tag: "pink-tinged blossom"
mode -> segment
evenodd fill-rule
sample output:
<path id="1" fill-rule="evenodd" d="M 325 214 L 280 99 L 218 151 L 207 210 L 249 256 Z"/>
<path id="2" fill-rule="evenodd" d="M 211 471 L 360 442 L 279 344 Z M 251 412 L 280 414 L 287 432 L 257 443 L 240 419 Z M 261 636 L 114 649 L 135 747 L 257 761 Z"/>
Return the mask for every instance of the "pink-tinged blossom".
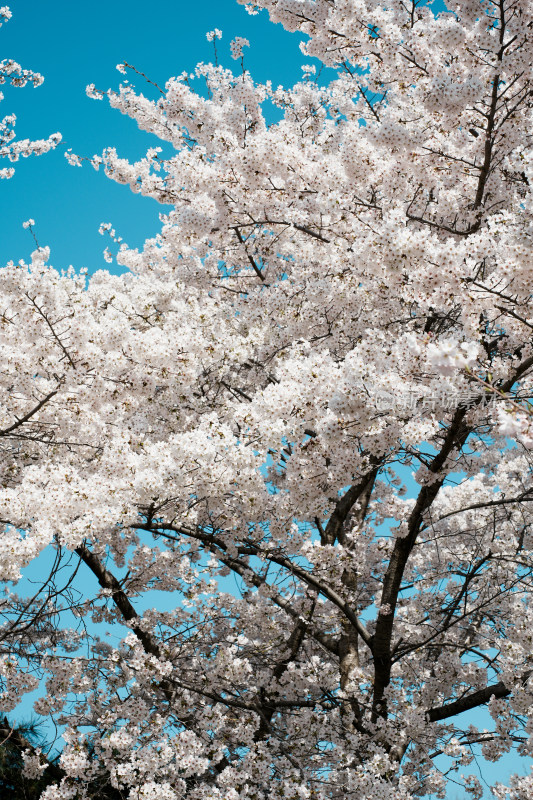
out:
<path id="1" fill-rule="evenodd" d="M 436 343 L 430 342 L 427 347 L 427 355 L 429 364 L 444 376 L 453 375 L 457 369 L 472 368 L 476 363 L 479 349 L 479 345 L 475 342 L 463 342 L 459 343 L 453 339 L 445 339 Z"/>
<path id="2" fill-rule="evenodd" d="M 231 55 L 233 59 L 237 60 L 243 57 L 243 47 L 249 47 L 250 43 L 248 39 L 241 37 L 235 37 L 230 44 Z"/>
<path id="3" fill-rule="evenodd" d="M 41 757 L 41 748 L 37 748 L 34 750 L 25 750 L 22 755 L 23 761 L 23 771 L 24 777 L 30 780 L 39 779 L 48 766 L 48 762 L 45 757 Z"/>
<path id="4" fill-rule="evenodd" d="M 498 430 L 501 436 L 517 439 L 529 448 L 533 448 L 533 416 L 520 413 L 514 408 L 499 407 L 497 410 Z"/>

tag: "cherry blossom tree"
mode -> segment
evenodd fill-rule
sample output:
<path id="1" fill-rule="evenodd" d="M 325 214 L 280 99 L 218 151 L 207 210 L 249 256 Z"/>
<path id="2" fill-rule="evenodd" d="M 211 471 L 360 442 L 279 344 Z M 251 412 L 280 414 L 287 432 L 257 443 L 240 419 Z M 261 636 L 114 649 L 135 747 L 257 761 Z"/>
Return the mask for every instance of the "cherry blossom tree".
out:
<path id="1" fill-rule="evenodd" d="M 112 796 L 137 800 L 303 800 L 443 797 L 452 779 L 478 800 L 484 791 L 469 767 L 478 751 L 491 762 L 510 752 L 533 756 L 532 466 L 529 399 L 532 387 L 532 116 L 533 8 L 523 0 L 461 0 L 440 14 L 420 0 L 257 0 L 247 8 L 306 36 L 302 52 L 332 70 L 329 84 L 318 82 L 312 63 L 291 89 L 256 83 L 246 69 L 246 40 L 237 37 L 229 46 L 236 68 L 206 63 L 142 94 L 127 80 L 114 92 L 88 88 L 166 143 L 132 164 L 111 148 L 91 161 L 114 180 L 164 203 L 161 233 L 138 251 L 119 244 L 123 275 L 60 273 L 48 264 L 49 250 L 35 250 L 31 264 L 6 265 L 1 279 L 0 572 L 6 587 L 0 661 L 3 713 L 44 676 L 46 687 L 34 710 L 67 727 L 58 765 L 16 734 L 28 780 L 51 774 L 42 800 Z M 31 606 L 9 589 L 23 567 L 52 545 L 58 564 Z M 516 777 L 493 790 L 498 800 L 531 798 L 533 779 Z M 97 623 L 123 627 L 119 644 L 99 635 Z M 100 588 L 73 596 L 74 571 Z M 486 709 L 486 730 L 473 723 L 474 709 Z M 157 608 L 151 606 L 154 588 L 169 598 Z M 220 30 L 207 36 L 222 51 Z M 122 63 L 118 70 L 134 79 L 135 69 Z"/>

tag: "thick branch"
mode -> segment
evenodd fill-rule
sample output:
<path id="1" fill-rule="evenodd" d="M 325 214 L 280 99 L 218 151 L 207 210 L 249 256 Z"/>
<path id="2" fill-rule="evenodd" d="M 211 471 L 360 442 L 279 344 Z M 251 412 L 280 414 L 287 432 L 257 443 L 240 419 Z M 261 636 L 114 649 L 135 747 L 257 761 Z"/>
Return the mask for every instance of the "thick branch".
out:
<path id="1" fill-rule="evenodd" d="M 358 483 L 349 488 L 339 501 L 330 517 L 324 532 L 322 544 L 332 544 L 342 537 L 342 529 L 351 509 L 355 504 L 365 493 L 371 492 L 379 468 L 375 467 L 370 472 L 363 476 L 362 480 Z M 366 504 L 368 505 L 368 497 Z"/>
<path id="2" fill-rule="evenodd" d="M 429 722 L 436 722 L 446 719 L 488 703 L 493 696 L 497 698 L 504 698 L 511 695 L 512 691 L 508 689 L 502 681 L 496 684 L 489 686 L 451 702 L 428 710 L 425 714 Z M 529 670 L 522 678 L 522 682 L 525 683 L 533 672 L 533 670 Z"/>
<path id="3" fill-rule="evenodd" d="M 375 632 L 371 644 L 375 668 L 374 705 L 374 716 L 387 714 L 383 698 L 384 692 L 390 681 L 391 667 L 391 646 L 394 617 L 398 596 L 407 562 L 414 547 L 422 524 L 424 514 L 433 502 L 445 480 L 444 475 L 433 482 L 422 487 L 408 521 L 406 537 L 397 538 L 384 579 L 381 604 L 386 607 L 386 613 L 379 613 Z M 468 409 L 464 406 L 459 406 L 455 413 L 441 449 L 429 465 L 429 471 L 436 474 L 440 472 L 453 449 L 463 447 L 471 430 L 463 423 Z"/>
<path id="4" fill-rule="evenodd" d="M 90 551 L 85 545 L 81 545 L 75 551 L 80 558 L 91 570 L 96 577 L 101 587 L 110 590 L 112 599 L 126 621 L 131 622 L 140 618 L 115 576 L 106 569 L 95 554 Z M 158 658 L 162 655 L 159 646 L 151 634 L 143 630 L 139 625 L 133 624 L 132 629 L 147 653 Z"/>
<path id="5" fill-rule="evenodd" d="M 6 436 L 28 421 L 52 398 L 58 393 L 58 390 L 54 390 L 48 394 L 32 409 L 25 415 L 22 417 L 17 419 L 16 422 L 7 428 L 0 431 L 0 437 Z"/>

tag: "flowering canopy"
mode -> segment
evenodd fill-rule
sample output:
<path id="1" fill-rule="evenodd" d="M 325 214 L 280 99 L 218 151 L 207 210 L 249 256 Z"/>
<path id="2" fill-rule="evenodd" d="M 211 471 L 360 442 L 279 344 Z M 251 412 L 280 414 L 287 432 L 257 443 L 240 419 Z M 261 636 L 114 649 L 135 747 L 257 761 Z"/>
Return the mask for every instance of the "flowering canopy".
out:
<path id="1" fill-rule="evenodd" d="M 52 542 L 57 550 L 54 577 L 31 602 L 7 592 L 0 663 L 5 712 L 45 673 L 47 690 L 34 708 L 67 725 L 64 750 L 43 800 L 116 796 L 136 800 L 407 799 L 447 790 L 439 756 L 466 773 L 478 746 L 490 761 L 513 749 L 533 755 L 532 556 L 532 435 L 524 402 L 532 389 L 532 116 L 533 8 L 524 0 L 463 0 L 439 15 L 419 0 L 258 0 L 247 7 L 308 36 L 303 51 L 337 72 L 327 87 L 316 82 L 312 64 L 292 89 L 255 83 L 245 68 L 245 38 L 231 43 L 237 74 L 215 63 L 171 79 L 155 101 L 125 83 L 107 100 L 176 151 L 167 159 L 157 147 L 132 164 L 110 149 L 92 162 L 113 179 L 166 204 L 161 233 L 139 252 L 121 244 L 118 256 L 126 274 L 62 275 L 47 264 L 48 250 L 38 249 L 29 265 L 7 265 L 1 281 L 1 578 L 7 582 Z M 96 628 L 63 629 L 68 604 L 75 615 L 97 622 L 120 622 L 130 629 L 118 646 L 99 640 Z M 59 586 L 59 564 L 92 571 L 101 592 L 72 601 L 72 577 Z M 164 608 L 140 611 L 137 598 L 155 588 L 171 598 Z M 531 778 L 517 778 L 496 797 L 531 798 Z M 43 756 L 27 748 L 25 770 L 36 778 L 46 765 Z M 487 706 L 492 730 L 479 730 L 466 712 Z M 482 797 L 481 784 L 471 775 L 463 780 L 473 799 Z"/>

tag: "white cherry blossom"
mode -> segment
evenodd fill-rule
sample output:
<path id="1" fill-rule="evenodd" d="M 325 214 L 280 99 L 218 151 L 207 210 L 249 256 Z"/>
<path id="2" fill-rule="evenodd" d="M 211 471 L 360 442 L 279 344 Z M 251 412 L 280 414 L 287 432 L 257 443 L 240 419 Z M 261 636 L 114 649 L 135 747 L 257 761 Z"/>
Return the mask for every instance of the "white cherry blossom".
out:
<path id="1" fill-rule="evenodd" d="M 533 9 L 523 0 L 495 4 L 465 0 L 437 15 L 428 4 L 360 0 L 258 0 L 246 7 L 304 35 L 303 54 L 337 71 L 328 85 L 319 84 L 309 66 L 294 87 L 257 83 L 247 70 L 202 63 L 153 92 L 126 82 L 109 92 L 87 89 L 166 143 L 132 164 L 111 146 L 90 162 L 108 177 L 162 203 L 161 231 L 138 251 L 124 245 L 109 222 L 99 228 L 113 239 L 123 274 L 60 272 L 50 265 L 48 248 L 36 248 L 30 263 L 6 264 L 0 285 L 0 470 L 1 570 L 5 586 L 0 653 L 0 709 L 12 714 L 18 698 L 45 680 L 34 711 L 66 727 L 60 763 L 48 765 L 43 800 L 122 796 L 134 800 L 403 800 L 447 793 L 442 757 L 471 798 L 483 791 L 471 767 L 477 753 L 495 762 L 511 749 L 524 758 L 533 756 L 532 449 L 530 398 L 533 389 L 532 118 Z M 38 593 L 29 601 L 10 587 L 27 565 L 46 551 L 58 556 Z M 517 776 L 494 788 L 496 797 L 519 800 L 531 796 L 531 779 Z M 479 730 L 465 712 L 485 707 L 491 729 Z M 230 49 L 237 60 L 247 42 L 238 36 Z M 27 747 L 28 770 L 37 769 L 34 751 Z"/>

